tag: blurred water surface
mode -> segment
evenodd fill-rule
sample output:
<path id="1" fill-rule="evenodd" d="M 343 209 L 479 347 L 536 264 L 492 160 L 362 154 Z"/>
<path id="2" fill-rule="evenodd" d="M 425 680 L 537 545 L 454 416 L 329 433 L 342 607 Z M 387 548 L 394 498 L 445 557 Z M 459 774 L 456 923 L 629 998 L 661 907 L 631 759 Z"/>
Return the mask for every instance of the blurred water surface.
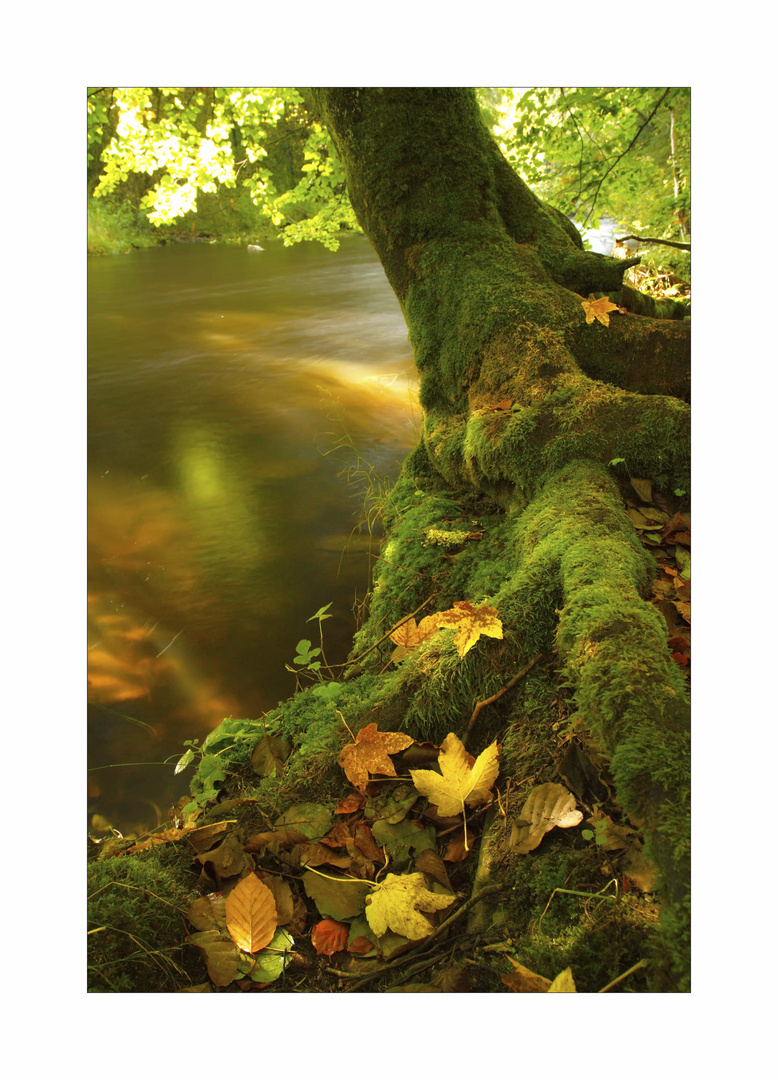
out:
<path id="1" fill-rule="evenodd" d="M 183 751 L 184 738 L 202 738 L 226 716 L 258 717 L 294 690 L 294 677 L 286 671 L 300 639 L 317 637 L 316 624 L 305 622 L 320 606 L 332 602 L 325 641 L 330 662 L 344 660 L 354 627 L 351 608 L 368 583 L 366 536 L 352 536 L 363 494 L 338 474 L 357 463 L 354 451 L 331 449 L 346 430 L 364 463 L 391 480 L 416 440 L 415 371 L 404 319 L 379 262 L 365 238 L 351 238 L 335 254 L 309 244 L 254 253 L 237 246 L 186 244 L 88 260 L 88 740 L 90 808 L 124 831 L 155 820 L 188 787 L 186 774 L 174 779 L 172 767 L 125 762 L 158 762 Z"/>

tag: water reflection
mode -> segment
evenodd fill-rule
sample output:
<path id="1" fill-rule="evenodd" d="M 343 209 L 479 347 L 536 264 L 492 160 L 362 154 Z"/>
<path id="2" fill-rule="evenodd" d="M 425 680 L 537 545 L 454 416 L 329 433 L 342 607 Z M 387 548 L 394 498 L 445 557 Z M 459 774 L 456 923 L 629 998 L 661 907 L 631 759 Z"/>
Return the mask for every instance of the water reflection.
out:
<path id="1" fill-rule="evenodd" d="M 367 241 L 355 240 L 336 253 L 300 248 L 247 255 L 245 249 L 185 245 L 89 262 L 89 355 L 88 603 L 89 759 L 93 808 L 122 829 L 151 820 L 186 788 L 186 777 L 174 781 L 170 767 L 101 768 L 123 762 L 155 762 L 182 751 L 183 738 L 202 737 L 225 716 L 258 716 L 290 693 L 294 680 L 285 670 L 299 638 L 311 635 L 307 617 L 332 600 L 327 653 L 333 662 L 343 658 L 353 630 L 351 607 L 367 582 L 367 551 L 358 542 L 343 551 L 360 497 L 337 473 L 355 460 L 343 451 L 324 456 L 346 427 L 364 461 L 392 476 L 414 441 L 413 363 L 400 310 Z"/>

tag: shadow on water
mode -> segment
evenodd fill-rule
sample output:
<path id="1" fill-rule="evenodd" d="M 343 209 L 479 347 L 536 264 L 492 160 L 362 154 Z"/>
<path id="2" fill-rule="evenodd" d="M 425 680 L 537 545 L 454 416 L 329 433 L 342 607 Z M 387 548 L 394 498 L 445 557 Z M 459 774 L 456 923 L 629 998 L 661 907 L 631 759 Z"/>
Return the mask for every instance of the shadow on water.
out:
<path id="1" fill-rule="evenodd" d="M 88 536 L 88 742 L 91 809 L 125 832 L 137 824 L 152 824 L 187 787 L 187 776 L 174 778 L 172 765 L 125 765 L 176 759 L 186 738 L 202 738 L 226 716 L 260 716 L 292 692 L 295 680 L 285 669 L 300 638 L 315 636 L 307 617 L 330 601 L 334 617 L 325 624 L 329 660 L 344 660 L 354 627 L 352 607 L 367 585 L 369 559 L 363 542 L 347 544 L 362 496 L 338 474 L 356 460 L 346 449 L 328 453 L 346 429 L 363 461 L 391 480 L 415 440 L 415 369 L 399 307 L 367 240 L 351 239 L 336 254 L 305 246 L 289 249 L 272 246 L 256 255 L 232 246 L 185 245 L 89 260 Z"/>

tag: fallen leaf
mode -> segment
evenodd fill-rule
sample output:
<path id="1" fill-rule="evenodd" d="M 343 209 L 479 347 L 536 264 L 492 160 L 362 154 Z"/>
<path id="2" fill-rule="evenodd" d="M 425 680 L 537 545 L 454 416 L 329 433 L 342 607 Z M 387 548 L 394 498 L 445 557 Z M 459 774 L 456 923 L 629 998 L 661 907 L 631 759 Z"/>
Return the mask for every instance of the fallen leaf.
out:
<path id="1" fill-rule="evenodd" d="M 514 992 L 537 993 L 548 992 L 552 984 L 550 980 L 535 973 L 510 957 L 507 957 L 514 970 L 506 975 L 501 975 L 501 981 Z"/>
<path id="2" fill-rule="evenodd" d="M 443 861 L 439 855 L 431 849 L 427 849 L 419 854 L 414 861 L 414 870 L 429 875 L 450 891 L 452 891 L 451 884 Z"/>
<path id="3" fill-rule="evenodd" d="M 426 888 L 423 875 L 419 873 L 404 875 L 388 874 L 366 899 L 366 917 L 372 931 L 379 937 L 391 930 L 411 940 L 419 940 L 432 933 L 432 925 L 423 913 L 441 910 L 451 905 L 457 897 L 437 895 Z"/>
<path id="4" fill-rule="evenodd" d="M 518 817 L 526 824 L 514 823 L 510 839 L 510 849 L 519 854 L 525 854 L 537 847 L 546 833 L 555 827 L 568 828 L 579 824 L 583 819 L 583 814 L 577 809 L 575 796 L 560 784 L 547 783 L 538 786 L 531 791 Z"/>
<path id="5" fill-rule="evenodd" d="M 382 851 L 375 841 L 371 829 L 366 823 L 359 823 L 355 829 L 355 844 L 365 857 L 374 862 L 384 863 L 384 856 Z"/>
<path id="6" fill-rule="evenodd" d="M 291 828 L 303 834 L 304 838 L 311 840 L 317 840 L 326 835 L 331 826 L 332 818 L 332 813 L 330 809 L 322 804 L 308 803 L 300 803 L 292 806 L 276 820 L 276 827 Z"/>
<path id="7" fill-rule="evenodd" d="M 311 940 L 318 955 L 330 956 L 346 948 L 350 928 L 348 924 L 328 918 L 316 923 L 311 932 Z"/>
<path id="8" fill-rule="evenodd" d="M 334 811 L 335 814 L 351 814 L 361 809 L 365 804 L 366 798 L 364 794 L 357 792 L 352 792 L 345 798 L 339 802 Z"/>
<path id="9" fill-rule="evenodd" d="M 575 993 L 576 989 L 572 974 L 572 970 L 568 967 L 555 978 L 549 987 L 547 992 Z"/>
<path id="10" fill-rule="evenodd" d="M 407 748 L 414 740 L 410 736 L 395 732 L 379 732 L 375 723 L 366 726 L 359 731 L 354 742 L 344 747 L 339 756 L 338 760 L 348 779 L 359 791 L 364 791 L 367 786 L 370 772 L 391 776 L 398 775 L 388 754 L 397 753 Z"/>
<path id="11" fill-rule="evenodd" d="M 294 941 L 291 935 L 285 929 L 279 929 L 266 948 L 261 951 L 256 958 L 256 961 L 248 976 L 252 981 L 262 984 L 266 984 L 277 980 L 292 959 L 291 951 Z"/>
<path id="12" fill-rule="evenodd" d="M 212 929 L 193 934 L 188 936 L 187 940 L 201 951 L 205 960 L 209 978 L 216 986 L 227 986 L 237 975 L 241 959 L 240 954 L 234 942 L 228 937 L 216 929 Z"/>
<path id="13" fill-rule="evenodd" d="M 443 857 L 444 861 L 451 862 L 458 862 L 462 861 L 466 858 L 471 850 L 466 842 L 467 838 L 464 829 L 459 829 L 450 839 Z"/>
<path id="14" fill-rule="evenodd" d="M 272 939 L 276 931 L 278 922 L 276 904 L 271 890 L 259 880 L 256 874 L 251 873 L 234 887 L 226 901 L 227 930 L 237 946 L 245 952 L 254 953 L 265 947 Z"/>
<path id="15" fill-rule="evenodd" d="M 284 737 L 269 735 L 265 734 L 255 746 L 251 758 L 251 765 L 254 772 L 261 776 L 281 775 L 284 763 L 292 751 L 292 743 Z"/>
<path id="16" fill-rule="evenodd" d="M 290 886 L 278 876 L 264 872 L 259 874 L 260 879 L 270 890 L 273 895 L 276 907 L 278 923 L 280 927 L 289 925 L 294 918 L 295 900 Z"/>
<path id="17" fill-rule="evenodd" d="M 632 487 L 643 503 L 650 504 L 652 501 L 652 485 L 650 480 L 631 477 L 630 482 Z"/>
<path id="18" fill-rule="evenodd" d="M 586 315 L 586 323 L 591 324 L 596 319 L 601 322 L 604 326 L 609 327 L 609 312 L 619 310 L 619 305 L 611 303 L 607 296 L 595 299 L 594 294 L 590 294 L 588 300 L 582 301 L 582 305 Z"/>
<path id="19" fill-rule="evenodd" d="M 306 893 L 314 902 L 320 914 L 341 921 L 345 921 L 363 913 L 365 909 L 365 897 L 373 887 L 366 882 L 358 879 L 325 877 L 309 869 L 301 876 Z"/>
<path id="20" fill-rule="evenodd" d="M 468 992 L 469 988 L 469 975 L 465 968 L 458 966 L 452 966 L 441 971 L 432 981 L 432 986 L 442 992 L 447 993 L 461 993 Z"/>
<path id="21" fill-rule="evenodd" d="M 436 805 L 441 815 L 451 816 L 463 813 L 466 805 L 475 805 L 488 801 L 490 797 L 490 790 L 499 772 L 499 747 L 496 741 L 486 748 L 471 766 L 463 744 L 454 733 L 450 733 L 442 743 L 438 761 L 440 774 L 431 770 L 411 770 L 411 777 L 417 790 Z"/>
<path id="22" fill-rule="evenodd" d="M 429 618 L 435 619 L 439 626 L 457 630 L 454 641 L 460 659 L 464 657 L 482 635 L 503 639 L 503 628 L 496 609 L 484 603 L 478 608 L 465 601 L 456 601 L 452 609 L 437 613 Z"/>
<path id="23" fill-rule="evenodd" d="M 372 833 L 376 842 L 388 851 L 396 868 L 403 866 L 410 861 L 411 853 L 418 854 L 424 850 L 434 848 L 435 844 L 435 832 L 431 826 L 425 828 L 418 822 L 406 820 L 396 823 L 380 820 L 373 823 Z"/>
<path id="24" fill-rule="evenodd" d="M 390 633 L 390 638 L 396 645 L 409 649 L 414 648 L 433 634 L 440 628 L 434 615 L 424 617 L 417 626 L 414 616 L 402 622 Z"/>
<path id="25" fill-rule="evenodd" d="M 221 892 L 217 892 L 201 897 L 196 900 L 187 908 L 186 915 L 187 920 L 199 931 L 205 931 L 215 929 L 221 932 L 226 928 L 225 898 Z"/>

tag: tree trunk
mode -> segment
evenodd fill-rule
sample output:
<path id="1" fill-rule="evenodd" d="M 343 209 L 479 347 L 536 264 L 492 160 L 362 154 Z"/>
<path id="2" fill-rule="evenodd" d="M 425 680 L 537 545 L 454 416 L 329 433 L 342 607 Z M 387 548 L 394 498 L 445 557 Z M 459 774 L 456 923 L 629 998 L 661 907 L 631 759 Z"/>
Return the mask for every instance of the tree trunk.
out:
<path id="1" fill-rule="evenodd" d="M 436 611 L 458 600 L 494 605 L 503 623 L 504 640 L 473 650 L 464 659 L 428 649 L 388 672 L 393 706 L 412 735 L 441 737 L 450 729 L 462 734 L 474 704 L 505 683 L 538 652 L 554 660 L 557 682 L 542 663 L 532 675 L 572 687 L 577 716 L 608 762 L 618 803 L 641 828 L 661 875 L 665 937 L 676 988 L 688 989 L 689 909 L 689 703 L 686 681 L 667 648 L 667 626 L 647 599 L 657 564 L 638 541 L 607 463 L 623 458 L 631 476 L 649 479 L 657 491 L 689 490 L 689 322 L 611 312 L 610 325 L 587 323 L 582 301 L 592 294 L 607 294 L 617 305 L 635 307 L 621 291 L 623 273 L 633 262 L 586 253 L 572 223 L 534 196 L 508 165 L 481 121 L 474 93 L 466 89 L 332 89 L 314 90 L 313 98 L 337 146 L 356 215 L 376 250 L 403 310 L 419 371 L 423 421 L 419 442 L 386 506 L 387 541 L 361 642 L 373 641 L 432 594 Z M 447 529 L 453 514 L 479 539 L 454 556 L 419 551 L 427 528 Z M 538 685 L 528 675 L 519 707 L 529 713 Z M 554 717 L 546 711 L 539 723 L 549 726 Z"/>

